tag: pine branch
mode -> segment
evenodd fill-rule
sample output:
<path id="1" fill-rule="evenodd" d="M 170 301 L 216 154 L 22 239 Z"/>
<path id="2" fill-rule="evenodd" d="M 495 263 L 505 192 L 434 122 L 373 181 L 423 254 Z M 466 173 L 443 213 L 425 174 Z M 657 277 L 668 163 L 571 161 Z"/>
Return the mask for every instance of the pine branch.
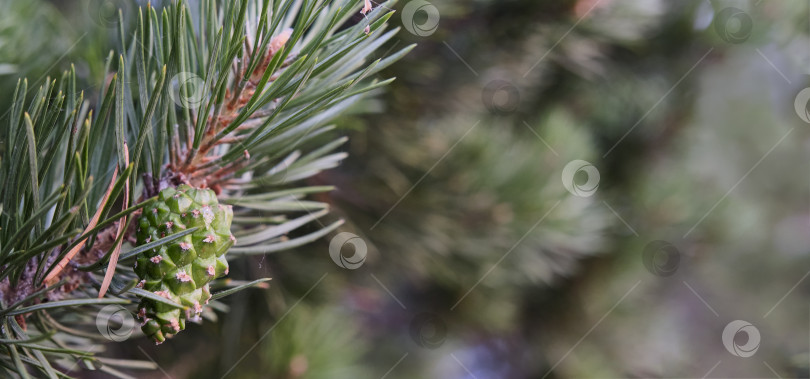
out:
<path id="1" fill-rule="evenodd" d="M 335 127 L 328 123 L 373 90 L 391 81 L 373 79 L 381 71 L 412 48 L 408 47 L 383 60 L 367 62 L 368 56 L 397 32 L 385 32 L 391 2 L 372 10 L 360 0 L 215 1 L 205 0 L 191 6 L 182 1 L 163 9 L 139 8 L 133 30 L 124 23 L 124 14 L 119 14 L 120 53 L 108 56 L 107 67 L 117 67 L 94 105 L 78 90 L 75 69 L 68 70 L 59 81 L 49 79 L 30 97 L 27 79 L 18 83 L 5 128 L 0 128 L 0 175 L 5 183 L 0 188 L 0 314 L 3 318 L 0 339 L 11 341 L 0 352 L 0 369 L 24 377 L 29 370 L 49 376 L 63 376 L 53 365 L 63 356 L 95 367 L 103 361 L 89 354 L 95 342 L 94 317 L 102 304 L 125 304 L 130 313 L 139 297 L 160 297 L 139 288 L 131 262 L 142 252 L 170 244 L 192 229 L 135 247 L 135 222 L 161 189 L 182 184 L 213 189 L 222 200 L 234 204 L 233 233 L 244 238 L 233 250 L 242 253 L 265 253 L 292 248 L 324 236 L 343 222 L 339 220 L 292 239 L 286 236 L 328 215 L 328 204 L 303 200 L 306 196 L 332 187 L 295 187 L 295 182 L 337 165 L 346 155 L 335 151 L 346 139 L 317 146 L 315 142 Z M 358 24 L 348 25 L 349 18 L 361 10 L 367 17 Z M 256 281 L 222 292 L 220 297 L 252 286 Z M 106 372 L 120 373 L 109 360 Z"/>

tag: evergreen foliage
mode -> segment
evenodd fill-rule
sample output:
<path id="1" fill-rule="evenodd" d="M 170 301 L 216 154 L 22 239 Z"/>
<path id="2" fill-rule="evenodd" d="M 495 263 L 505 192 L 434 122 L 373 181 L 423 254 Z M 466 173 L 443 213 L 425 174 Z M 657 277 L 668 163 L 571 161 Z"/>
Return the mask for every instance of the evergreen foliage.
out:
<path id="1" fill-rule="evenodd" d="M 316 240 L 343 223 L 339 220 L 323 225 L 319 220 L 329 212 L 326 203 L 303 200 L 306 195 L 331 190 L 329 186 L 303 187 L 295 183 L 338 164 L 345 154 L 337 151 L 346 139 L 323 140 L 336 126 L 328 122 L 357 103 L 364 95 L 392 81 L 375 79 L 377 73 L 405 54 L 410 47 L 370 63 L 368 56 L 397 32 L 386 30 L 388 6 L 376 7 L 357 22 L 349 20 L 361 11 L 362 2 L 353 0 L 211 1 L 176 2 L 164 7 L 139 7 L 128 25 L 122 12 L 118 13 L 117 51 L 106 58 L 107 81 L 96 97 L 81 90 L 75 69 L 67 70 L 59 80 L 48 79 L 35 91 L 25 79 L 19 81 L 7 113 L 6 126 L 0 129 L 0 176 L 5 181 L 0 190 L 0 306 L 2 316 L 0 370 L 11 376 L 65 377 L 78 365 L 115 374 L 130 368 L 155 368 L 151 362 L 107 359 L 96 355 L 104 338 L 94 332 L 95 317 L 103 305 L 121 304 L 132 314 L 139 299 L 170 308 L 179 304 L 136 286 L 140 279 L 133 271 L 134 259 L 148 252 L 173 247 L 193 229 L 160 235 L 160 239 L 136 241 L 135 231 L 141 210 L 155 208 L 159 190 L 184 185 L 212 190 L 222 203 L 233 206 L 234 256 L 286 250 Z M 257 281 L 213 294 L 212 303 L 223 296 L 261 282 Z M 286 236 L 313 222 L 322 226 L 291 239 Z"/>

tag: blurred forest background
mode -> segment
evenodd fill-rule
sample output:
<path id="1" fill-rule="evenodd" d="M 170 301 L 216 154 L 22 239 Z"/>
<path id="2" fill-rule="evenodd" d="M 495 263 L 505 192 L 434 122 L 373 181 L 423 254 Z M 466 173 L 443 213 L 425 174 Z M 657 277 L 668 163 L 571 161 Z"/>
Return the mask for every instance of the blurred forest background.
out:
<path id="1" fill-rule="evenodd" d="M 269 289 L 245 291 L 231 298 L 219 324 L 191 325 L 190 331 L 158 347 L 143 339 L 109 345 L 108 356 L 156 360 L 163 369 L 149 377 L 427 378 L 808 377 L 810 368 L 810 137 L 810 113 L 802 90 L 810 85 L 810 6 L 806 0 L 763 1 L 567 0 L 410 0 L 391 5 L 399 11 L 392 20 L 404 27 L 386 50 L 417 43 L 417 48 L 383 74 L 398 78 L 378 99 L 368 101 L 337 123 L 350 140 L 344 165 L 319 176 L 312 183 L 338 186 L 326 199 L 347 223 L 340 231 L 359 235 L 369 249 L 364 263 L 356 269 L 340 268 L 329 255 L 329 238 L 304 248 L 236 261 L 230 271 L 239 278 L 274 277 Z M 104 57 L 115 47 L 117 8 L 128 18 L 136 17 L 139 2 L 120 0 L 0 0 L 0 100 L 7 105 L 18 76 L 28 76 L 35 87 L 47 76 L 74 65 L 88 88 L 101 88 Z M 754 355 L 734 354 L 723 342 L 724 328 L 735 319 L 752 324 L 762 338 Z M 577 159 L 593 166 L 567 176 L 563 168 Z M 598 189 L 584 196 L 566 188 L 587 188 L 597 171 Z M 754 335 L 738 332 L 731 345 L 745 346 Z"/>

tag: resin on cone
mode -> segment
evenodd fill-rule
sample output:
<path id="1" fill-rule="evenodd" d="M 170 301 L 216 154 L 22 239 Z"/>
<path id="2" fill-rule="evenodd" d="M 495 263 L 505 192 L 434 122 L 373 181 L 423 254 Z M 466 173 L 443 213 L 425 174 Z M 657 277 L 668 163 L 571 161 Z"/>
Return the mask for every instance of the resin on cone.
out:
<path id="1" fill-rule="evenodd" d="M 184 329 L 186 320 L 198 320 L 203 306 L 210 298 L 209 282 L 228 273 L 228 264 L 224 255 L 236 240 L 230 231 L 233 214 L 231 205 L 220 205 L 213 190 L 193 188 L 187 185 L 163 189 L 159 194 L 157 201 L 146 207 L 138 221 L 137 246 L 143 245 L 190 228 L 199 227 L 195 232 L 157 248 L 145 251 L 136 258 L 135 271 L 141 280 L 137 286 L 181 305 L 182 309 L 147 298 L 142 298 L 138 312 L 144 334 L 159 343 Z"/>

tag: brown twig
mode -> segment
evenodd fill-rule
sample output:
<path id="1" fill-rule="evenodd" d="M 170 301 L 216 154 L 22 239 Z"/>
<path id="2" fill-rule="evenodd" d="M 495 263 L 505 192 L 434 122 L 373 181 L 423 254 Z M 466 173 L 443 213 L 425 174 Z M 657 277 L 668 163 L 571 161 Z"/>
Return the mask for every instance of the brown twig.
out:
<path id="1" fill-rule="evenodd" d="M 206 186 L 221 183 L 225 177 L 229 177 L 246 165 L 246 161 L 242 160 L 229 164 L 224 167 L 211 169 L 217 163 L 216 159 L 212 159 L 210 155 L 219 156 L 218 152 L 211 154 L 216 147 L 225 144 L 233 144 L 241 142 L 246 137 L 241 134 L 254 128 L 262 123 L 244 123 L 236 128 L 233 132 L 221 135 L 222 131 L 228 127 L 255 95 L 256 87 L 269 68 L 270 63 L 275 55 L 285 46 L 292 34 L 292 29 L 287 29 L 270 40 L 266 52 L 260 56 L 255 58 L 259 63 L 246 82 L 238 82 L 232 90 L 227 90 L 223 101 L 224 107 L 217 108 L 213 115 L 198 115 L 198 117 L 207 117 L 200 145 L 197 149 L 192 148 L 193 130 L 187 130 L 185 146 L 176 149 L 180 156 L 170 160 L 167 175 L 175 182 L 183 182 L 195 186 Z M 236 70 L 236 80 L 242 80 L 244 75 L 239 67 L 249 67 L 246 61 L 232 67 Z M 252 120 L 262 117 L 266 117 L 267 113 L 258 111 L 247 119 Z M 251 56 L 251 47 L 249 41 L 245 41 L 246 56 Z M 285 59 L 281 66 L 283 68 L 289 66 L 289 59 Z M 271 76 L 270 80 L 278 76 L 277 72 Z"/>

